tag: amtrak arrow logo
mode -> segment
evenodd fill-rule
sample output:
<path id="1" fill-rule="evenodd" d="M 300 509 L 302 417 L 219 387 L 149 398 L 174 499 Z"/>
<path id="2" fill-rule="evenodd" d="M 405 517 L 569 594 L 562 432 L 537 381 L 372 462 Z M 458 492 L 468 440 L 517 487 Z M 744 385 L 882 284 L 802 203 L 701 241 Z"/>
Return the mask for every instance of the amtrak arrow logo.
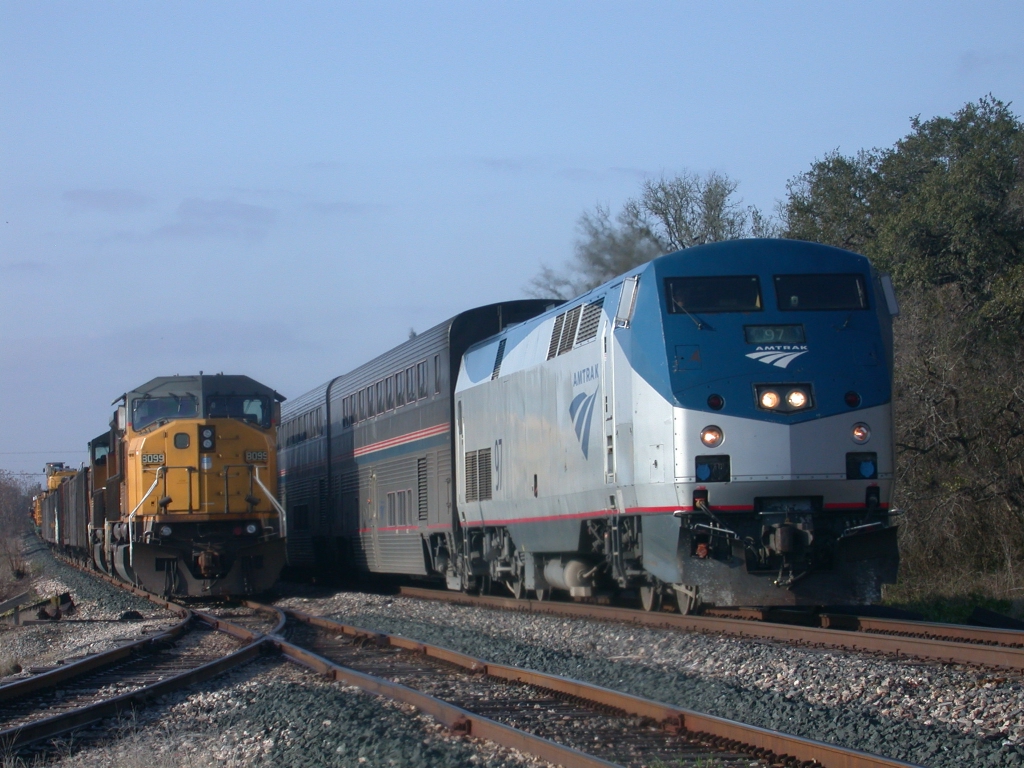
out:
<path id="1" fill-rule="evenodd" d="M 570 405 L 569 412 L 575 427 L 575 433 L 580 442 L 584 457 L 588 459 L 589 445 L 589 436 L 591 428 L 593 412 L 597 393 L 596 388 L 593 394 L 588 395 L 584 392 L 576 395 Z"/>
<path id="2" fill-rule="evenodd" d="M 760 362 L 782 368 L 786 368 L 795 359 L 808 351 L 807 346 L 774 345 L 772 346 L 759 346 L 755 352 L 749 353 L 745 356 Z"/>

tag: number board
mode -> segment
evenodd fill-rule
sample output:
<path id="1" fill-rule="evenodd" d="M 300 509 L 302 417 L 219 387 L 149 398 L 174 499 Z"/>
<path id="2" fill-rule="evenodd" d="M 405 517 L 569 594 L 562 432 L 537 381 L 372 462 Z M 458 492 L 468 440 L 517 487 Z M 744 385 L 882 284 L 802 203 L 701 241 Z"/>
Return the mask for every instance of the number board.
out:
<path id="1" fill-rule="evenodd" d="M 143 453 L 141 456 L 141 460 L 143 464 L 165 464 L 165 457 L 163 453 Z"/>
<path id="2" fill-rule="evenodd" d="M 246 451 L 245 456 L 245 460 L 248 462 L 266 462 L 268 458 L 268 454 L 267 451 Z"/>

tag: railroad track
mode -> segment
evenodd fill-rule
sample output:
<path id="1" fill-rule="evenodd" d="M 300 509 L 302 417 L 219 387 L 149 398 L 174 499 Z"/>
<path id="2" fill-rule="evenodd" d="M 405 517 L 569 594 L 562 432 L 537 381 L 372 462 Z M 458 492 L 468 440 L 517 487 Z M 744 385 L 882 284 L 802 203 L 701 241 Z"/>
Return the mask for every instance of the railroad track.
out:
<path id="1" fill-rule="evenodd" d="M 161 601 L 156 601 L 177 611 L 180 620 L 176 625 L 156 635 L 122 645 L 114 649 L 55 666 L 47 671 L 0 686 L 0 743 L 7 752 L 16 752 L 30 745 L 50 740 L 109 718 L 124 715 L 161 695 L 215 677 L 258 656 L 266 636 L 239 625 L 229 624 L 215 617 Z"/>
<path id="2" fill-rule="evenodd" d="M 120 659 L 91 657 L 93 681 L 85 670 L 72 675 L 73 664 L 21 681 L 25 693 L 17 695 L 11 686 L 0 687 L 0 701 L 27 696 L 30 688 L 46 692 L 69 711 L 52 716 L 37 709 L 29 722 L 14 722 L 0 734 L 8 748 L 48 739 L 120 713 L 178 687 L 206 680 L 273 647 L 289 660 L 339 682 L 416 707 L 456 733 L 483 739 L 571 768 L 654 765 L 745 767 L 755 765 L 778 767 L 907 768 L 911 764 L 695 712 L 568 679 L 489 662 L 413 640 L 348 626 L 323 618 L 248 601 L 244 607 L 217 605 L 191 611 L 129 586 L 110 582 L 179 613 L 182 621 L 166 633 L 115 651 Z M 241 645 L 235 651 L 156 681 L 153 659 L 194 624 L 205 634 L 226 633 Z M 103 675 L 133 689 L 81 707 L 72 706 L 67 679 L 80 678 L 84 690 L 77 698 L 104 691 Z M 150 670 L 138 684 L 128 682 L 127 671 L 132 656 L 144 657 L 135 667 Z"/>
<path id="3" fill-rule="evenodd" d="M 682 766 L 833 766 L 845 768 L 907 767 L 911 764 L 694 712 L 568 679 L 514 667 L 493 664 L 460 653 L 405 638 L 361 629 L 293 610 L 284 611 L 292 622 L 286 630 L 288 639 L 271 638 L 286 657 L 341 682 L 415 706 L 453 730 L 517 749 L 570 768 L 629 767 L 661 763 Z"/>
<path id="4" fill-rule="evenodd" d="M 833 614 L 821 614 L 825 626 L 809 626 L 754 620 L 752 616 L 686 615 L 663 612 L 651 612 L 584 603 L 526 600 L 489 596 L 476 596 L 436 589 L 402 587 L 400 592 L 403 596 L 483 607 L 629 623 L 648 627 L 677 629 L 688 632 L 716 633 L 748 638 L 776 640 L 798 645 L 834 648 L 855 651 L 1024 671 L 1024 632 L 890 619 L 879 619 Z"/>

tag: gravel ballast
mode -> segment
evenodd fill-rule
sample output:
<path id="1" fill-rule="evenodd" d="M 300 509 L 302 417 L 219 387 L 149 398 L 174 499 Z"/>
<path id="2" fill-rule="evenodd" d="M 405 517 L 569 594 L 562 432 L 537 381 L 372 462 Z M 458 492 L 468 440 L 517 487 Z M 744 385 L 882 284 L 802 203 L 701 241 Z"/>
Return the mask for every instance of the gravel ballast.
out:
<path id="1" fill-rule="evenodd" d="M 77 570 L 55 559 L 36 537 L 25 537 L 25 550 L 31 576 L 24 588 L 29 588 L 42 599 L 69 592 L 75 605 L 75 611 L 69 618 L 19 627 L 0 624 L 0 684 L 9 680 L 3 677 L 19 667 L 26 671 L 11 676 L 18 677 L 26 675 L 29 667 L 45 667 L 67 658 L 105 651 L 175 624 L 180 620 L 176 615 L 146 600 L 114 587 Z M 141 615 L 142 620 L 120 621 L 121 617 L 131 612 Z M 36 615 L 23 611 L 23 620 L 36 620 Z"/>
<path id="2" fill-rule="evenodd" d="M 1018 674 L 998 673 L 961 666 L 898 660 L 833 650 L 798 648 L 776 643 L 499 611 L 405 598 L 342 592 L 331 596 L 286 598 L 279 604 L 363 627 L 448 647 L 492 662 L 516 665 L 580 680 L 707 713 L 937 768 L 962 768 L 967 765 L 1023 766 L 1024 760 L 1024 681 Z"/>
<path id="3" fill-rule="evenodd" d="M 276 659 L 261 659 L 206 684 L 201 691 L 191 690 L 163 697 L 131 719 L 105 725 L 119 736 L 110 742 L 71 750 L 54 764 L 63 768 L 90 768 L 115 765 L 125 768 L 205 768 L 209 766 L 287 766 L 291 767 L 350 766 L 361 768 L 476 766 L 483 768 L 548 768 L 549 764 L 486 742 L 459 737 L 415 710 L 326 680 L 293 664 Z"/>
<path id="4" fill-rule="evenodd" d="M 548 763 L 487 742 L 460 737 L 413 709 L 327 680 L 281 659 L 261 659 L 204 684 L 162 697 L 130 718 L 102 724 L 93 734 L 72 736 L 59 744 L 47 764 L 76 768 L 119 766 L 123 768 L 204 768 L 208 766 L 354 766 L 358 768 L 462 766 L 485 768 L 548 768 Z M 34 538 L 25 539 L 32 576 L 30 586 L 39 597 L 69 592 L 77 608 L 72 618 L 17 627 L 0 625 L 0 663 L 20 664 L 26 670 L 0 680 L 0 684 L 28 675 L 28 666 L 45 666 L 73 656 L 106 650 L 179 622 L 177 615 L 59 562 Z M 1 768 L 27 768 L 38 763 L 34 758 L 23 762 L 0 745 Z M 143 615 L 142 621 L 122 622 L 117 619 L 130 610 Z M 194 638 L 179 643 L 179 651 L 186 654 Z M 225 637 L 225 651 L 235 645 Z"/>
<path id="5" fill-rule="evenodd" d="M 767 642 L 582 621 L 362 593 L 335 593 L 289 584 L 280 589 L 292 596 L 279 600 L 281 604 L 350 624 L 418 639 L 495 662 L 521 666 L 577 679 L 692 709 L 937 768 L 963 768 L 963 765 L 1024 766 L 1024 679 L 1018 674 Z M 404 753 L 423 755 L 428 748 L 443 749 L 422 765 L 534 765 L 526 758 L 442 734 L 424 717 L 408 737 L 423 747 L 418 753 L 393 729 L 369 726 L 370 701 L 374 712 L 402 710 L 279 662 L 259 662 L 206 686 L 207 693 L 182 694 L 140 714 L 140 722 L 148 722 L 146 748 L 158 759 L 137 763 L 146 767 L 293 763 L 293 758 L 309 756 L 309 765 L 408 765 Z M 0 673 L 11 663 L 42 666 L 72 655 L 101 651 L 177 622 L 175 615 L 55 561 L 42 546 L 28 544 L 36 593 L 43 596 L 70 591 L 78 608 L 74 618 L 100 620 L 71 623 L 65 620 L 27 627 L 0 627 Z M 129 764 L 109 750 L 128 749 L 135 738 L 130 728 L 95 764 Z M 145 618 L 135 622 L 114 621 L 129 611 L 137 611 Z M 100 748 L 90 748 L 64 758 L 73 762 Z M 352 731 L 342 753 L 339 733 Z M 348 744 L 359 744 L 366 754 L 350 751 Z"/>

